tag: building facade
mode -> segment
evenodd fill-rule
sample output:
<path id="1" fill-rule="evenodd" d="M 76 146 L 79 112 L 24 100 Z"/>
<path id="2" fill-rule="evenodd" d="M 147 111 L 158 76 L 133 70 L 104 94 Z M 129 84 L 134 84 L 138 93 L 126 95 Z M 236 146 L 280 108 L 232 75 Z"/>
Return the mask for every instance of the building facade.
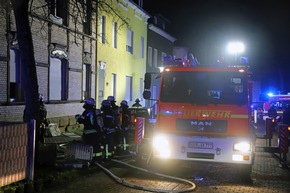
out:
<path id="1" fill-rule="evenodd" d="M 160 72 L 160 68 L 162 68 L 164 63 L 164 57 L 169 56 L 174 57 L 173 54 L 174 43 L 176 40 L 176 38 L 169 34 L 166 29 L 166 26 L 170 24 L 169 20 L 160 14 L 156 14 L 149 19 L 148 26 L 148 40 L 147 38 L 148 43 L 147 52 L 148 52 L 147 57 L 146 72 L 152 73 L 151 90 L 150 88 L 151 94 L 151 98 L 156 100 L 159 96 L 159 87 L 160 83 L 158 78 L 156 78 Z M 156 114 L 157 110 L 155 106 L 155 100 L 151 100 L 146 102 L 146 107 L 152 108 L 153 114 Z"/>
<path id="2" fill-rule="evenodd" d="M 95 60 L 96 34 L 93 21 L 94 15 L 88 7 L 83 7 L 83 9 L 76 17 L 69 13 L 77 9 L 78 5 L 70 3 L 68 0 L 58 1 L 51 0 L 47 1 L 43 0 L 34 1 L 29 10 L 31 30 L 33 41 L 39 90 L 47 107 L 48 117 L 57 117 L 73 115 L 82 112 L 82 106 L 80 102 L 83 98 L 95 96 Z M 1 14 L 0 43 L 1 50 L 0 57 L 1 78 L 0 83 L 2 88 L 0 96 L 0 110 L 1 116 L 0 121 L 21 121 L 23 116 L 23 112 L 25 105 L 22 83 L 22 69 L 17 38 L 17 32 L 14 17 L 9 7 L 5 7 L 5 15 Z M 93 16 L 89 20 L 86 16 L 89 14 Z"/>
<path id="3" fill-rule="evenodd" d="M 111 95 L 115 96 L 118 103 L 125 98 L 130 104 L 136 97 L 140 97 L 143 84 L 143 78 L 146 68 L 147 24 L 148 15 L 134 3 L 128 0 L 121 0 L 109 1 L 111 10 L 120 10 L 112 13 L 121 13 L 119 19 L 102 10 L 94 11 L 94 1 L 86 0 L 86 4 L 77 4 L 72 0 L 39 0 L 33 2 L 29 10 L 31 30 L 33 38 L 34 52 L 38 80 L 39 93 L 43 98 L 48 111 L 47 118 L 53 119 L 63 117 L 73 119 L 74 115 L 83 112 L 81 101 L 89 97 L 95 98 L 97 102 L 96 106 L 99 107 L 102 100 Z M 17 32 L 14 17 L 10 8 L 1 6 L 0 23 L 0 67 L 1 71 L 0 82 L 0 121 L 22 121 L 25 102 L 21 78 L 21 63 L 17 38 Z M 125 27 L 124 20 L 131 27 Z"/>
<path id="4" fill-rule="evenodd" d="M 98 80 L 97 89 L 97 102 L 100 107 L 100 103 L 109 96 L 115 96 L 118 106 L 122 100 L 127 100 L 130 106 L 133 104 L 136 98 L 142 98 L 144 79 L 144 75 L 146 71 L 146 59 L 147 51 L 146 53 L 147 41 L 147 22 L 149 15 L 136 4 L 132 1 L 127 0 L 109 1 L 115 10 L 119 10 L 119 14 L 128 19 L 125 26 L 123 21 L 122 21 L 112 15 L 108 15 L 100 10 L 99 15 L 98 30 L 101 36 L 97 42 L 97 59 L 98 71 L 97 76 Z"/>

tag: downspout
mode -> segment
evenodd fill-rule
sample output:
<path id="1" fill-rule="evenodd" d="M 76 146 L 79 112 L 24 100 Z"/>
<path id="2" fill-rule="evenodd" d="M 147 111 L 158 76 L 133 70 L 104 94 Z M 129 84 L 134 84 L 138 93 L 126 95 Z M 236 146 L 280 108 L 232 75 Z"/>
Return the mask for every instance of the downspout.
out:
<path id="1" fill-rule="evenodd" d="M 98 78 L 99 67 L 98 58 L 97 60 L 98 56 L 98 17 L 99 19 L 98 10 L 98 0 L 96 2 L 96 39 L 95 56 L 95 97 L 96 105 L 99 104 L 98 84 L 98 80 L 99 76 Z"/>
<path id="2" fill-rule="evenodd" d="M 7 69 L 6 75 L 7 73 L 7 86 L 6 103 L 8 104 L 10 101 L 10 46 L 11 38 L 10 40 L 11 34 L 11 29 L 10 24 L 11 24 L 10 20 L 11 20 L 10 16 L 11 14 L 11 10 L 7 4 L 6 11 L 6 30 L 7 46 L 7 55 L 6 59 Z"/>

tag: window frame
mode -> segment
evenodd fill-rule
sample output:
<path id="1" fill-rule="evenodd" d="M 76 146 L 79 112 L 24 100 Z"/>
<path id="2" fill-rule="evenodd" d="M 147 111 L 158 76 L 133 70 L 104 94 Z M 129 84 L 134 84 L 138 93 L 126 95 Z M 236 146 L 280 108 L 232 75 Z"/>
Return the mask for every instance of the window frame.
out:
<path id="1" fill-rule="evenodd" d="M 24 97 L 23 80 L 23 75 L 21 62 L 20 53 L 18 49 L 10 49 L 9 71 L 9 87 L 10 91 L 9 96 L 10 102 L 23 102 L 25 101 Z M 13 56 L 13 60 L 12 58 Z"/>
<path id="2" fill-rule="evenodd" d="M 88 35 L 91 35 L 92 33 L 92 27 L 91 23 L 92 17 L 92 4 L 91 0 L 83 0 L 83 9 L 84 13 L 83 22 L 83 32 Z"/>
<path id="3" fill-rule="evenodd" d="M 49 13 L 54 17 L 53 19 L 51 18 L 53 21 L 63 25 L 67 26 L 68 22 L 67 23 L 68 15 L 68 0 L 49 0 L 48 6 L 49 8 Z"/>
<path id="4" fill-rule="evenodd" d="M 102 15 L 100 17 L 100 37 L 101 35 L 100 42 L 103 44 L 107 43 L 106 42 L 106 16 Z"/>
<path id="5" fill-rule="evenodd" d="M 134 46 L 133 48 L 134 42 L 134 32 L 132 30 L 128 29 L 127 30 L 126 46 L 126 51 L 129 53 L 133 54 L 133 52 Z"/>
<path id="6" fill-rule="evenodd" d="M 62 59 L 54 57 L 52 57 L 50 58 L 49 77 L 49 101 L 67 101 L 68 97 L 68 62 L 66 59 Z M 60 92 L 57 96 L 59 95 L 61 97 L 57 98 L 53 98 L 52 100 L 52 88 L 53 88 L 51 84 L 53 79 L 54 80 L 58 78 L 60 79 L 59 85 L 60 83 L 60 90 L 53 90 Z M 53 60 L 59 60 L 60 62 L 60 68 L 59 66 L 60 71 L 58 75 L 61 77 L 53 76 L 51 69 L 52 71 L 52 65 L 54 65 Z"/>

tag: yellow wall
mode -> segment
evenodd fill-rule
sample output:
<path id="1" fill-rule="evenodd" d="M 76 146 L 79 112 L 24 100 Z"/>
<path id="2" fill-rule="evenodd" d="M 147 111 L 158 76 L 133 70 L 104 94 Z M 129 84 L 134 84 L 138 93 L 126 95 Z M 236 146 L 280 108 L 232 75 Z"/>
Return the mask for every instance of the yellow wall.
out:
<path id="1" fill-rule="evenodd" d="M 117 74 L 116 93 L 116 100 L 118 105 L 120 104 L 121 100 L 125 99 L 125 92 L 126 76 L 131 76 L 133 81 L 133 90 L 132 101 L 128 101 L 131 106 L 137 97 L 143 98 L 140 95 L 140 78 L 144 78 L 144 74 L 146 70 L 147 42 L 147 21 L 148 17 L 146 14 L 139 10 L 138 11 L 143 14 L 142 20 L 138 19 L 134 14 L 134 8 L 138 8 L 136 7 L 125 0 L 120 1 L 124 3 L 128 2 L 128 10 L 126 10 L 117 3 L 117 1 L 113 1 L 113 6 L 117 9 L 121 11 L 125 18 L 129 18 L 129 25 L 134 34 L 133 47 L 133 54 L 126 52 L 127 26 L 123 26 L 120 30 L 118 27 L 117 39 L 117 48 L 113 48 L 112 43 L 112 28 L 113 18 L 101 12 L 98 16 L 102 15 L 106 16 L 106 39 L 107 43 L 102 44 L 99 37 L 97 44 L 97 65 L 101 61 L 106 62 L 106 74 L 105 81 L 104 98 L 112 94 L 112 73 Z M 140 53 L 141 36 L 144 37 L 144 58 L 141 58 Z M 100 20 L 98 23 L 98 33 L 100 33 Z M 117 21 L 119 27 L 121 25 L 121 21 Z"/>

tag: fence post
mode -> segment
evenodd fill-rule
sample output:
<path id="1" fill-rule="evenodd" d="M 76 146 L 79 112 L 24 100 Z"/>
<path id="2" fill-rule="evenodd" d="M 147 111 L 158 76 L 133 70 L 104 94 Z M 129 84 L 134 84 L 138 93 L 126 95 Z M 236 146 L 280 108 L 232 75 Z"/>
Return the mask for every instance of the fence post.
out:
<path id="1" fill-rule="evenodd" d="M 27 166 L 27 179 L 32 180 L 34 179 L 34 173 L 35 149 L 35 138 L 36 126 L 36 122 L 35 120 L 31 120 L 31 121 L 27 123 L 28 137 L 28 144 L 27 149 L 28 147 Z"/>
<path id="2" fill-rule="evenodd" d="M 289 151 L 288 146 L 288 125 L 284 124 L 279 124 L 279 129 L 278 138 L 279 142 L 278 146 L 279 144 L 280 156 L 281 154 L 283 155 L 282 160 L 282 165 L 283 167 L 287 167 L 287 155 L 286 155 L 288 152 Z"/>

